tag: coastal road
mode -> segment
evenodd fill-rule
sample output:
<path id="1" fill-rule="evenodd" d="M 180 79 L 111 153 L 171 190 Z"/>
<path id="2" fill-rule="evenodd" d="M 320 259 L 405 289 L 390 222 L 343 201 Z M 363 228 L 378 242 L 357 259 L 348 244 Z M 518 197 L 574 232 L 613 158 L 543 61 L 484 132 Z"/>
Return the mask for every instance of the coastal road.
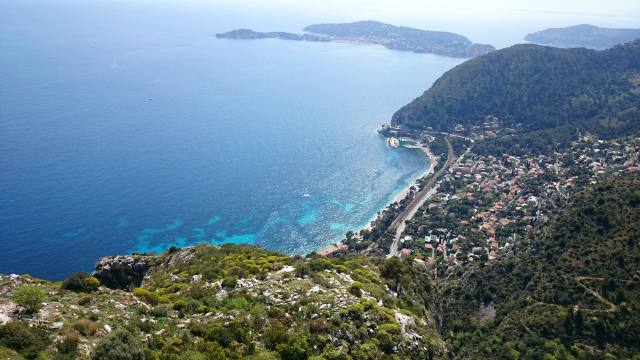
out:
<path id="1" fill-rule="evenodd" d="M 445 135 L 444 139 L 448 148 L 447 160 L 443 167 L 435 173 L 431 175 L 427 183 L 423 188 L 411 201 L 403 212 L 402 211 L 392 223 L 389 228 L 390 231 L 395 231 L 394 240 L 389 250 L 388 258 L 394 256 L 397 254 L 400 238 L 406 227 L 405 221 L 411 219 L 417 211 L 435 192 L 434 186 L 437 180 L 446 172 L 453 162 L 455 157 L 452 146 L 448 138 Z"/>

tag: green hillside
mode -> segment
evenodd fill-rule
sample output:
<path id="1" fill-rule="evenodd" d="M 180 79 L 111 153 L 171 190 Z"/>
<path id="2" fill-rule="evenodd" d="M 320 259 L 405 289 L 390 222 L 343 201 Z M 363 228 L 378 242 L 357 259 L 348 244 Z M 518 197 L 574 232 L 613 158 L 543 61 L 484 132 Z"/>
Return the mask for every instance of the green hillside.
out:
<path id="1" fill-rule="evenodd" d="M 106 258 L 103 262 L 109 262 L 110 270 L 101 272 L 100 279 L 121 271 L 123 261 L 146 262 L 150 267 L 141 285 L 128 291 L 114 290 L 101 286 L 95 278 L 77 274 L 62 284 L 33 279 L 27 276 L 0 276 L 0 306 L 15 309 L 9 323 L 0 327 L 0 358 L 5 359 L 190 359 L 369 359 L 424 358 L 443 355 L 446 349 L 428 312 L 423 311 L 418 315 L 397 299 L 387 285 L 394 286 L 393 278 L 384 278 L 375 259 L 362 256 L 350 256 L 338 259 L 289 257 L 250 246 L 225 245 L 221 247 L 202 246 L 181 250 L 174 249 L 163 255 Z M 36 294 L 33 309 L 27 309 L 18 293 Z"/>
<path id="2" fill-rule="evenodd" d="M 485 265 L 476 267 L 459 278 L 443 281 L 433 300 L 443 320 L 443 332 L 455 358 L 555 359 L 576 358 L 629 359 L 640 352 L 640 199 L 640 178 L 626 177 L 607 181 L 584 189 L 529 241 L 518 245 L 513 255 Z"/>
<path id="3" fill-rule="evenodd" d="M 528 41 L 543 45 L 562 47 L 583 47 L 595 49 L 605 49 L 618 44 L 622 44 L 640 38 L 640 29 L 622 29 L 604 28 L 586 24 L 572 26 L 563 28 L 551 28 L 528 34 L 524 37 Z"/>
<path id="4" fill-rule="evenodd" d="M 559 127 L 566 124 L 583 123 L 594 119 L 605 118 L 627 111 L 638 111 L 640 96 L 640 40 L 600 52 L 586 49 L 563 49 L 533 45 L 517 45 L 487 54 L 464 63 L 447 72 L 429 89 L 422 95 L 396 112 L 393 117 L 393 123 L 419 129 L 430 127 L 438 130 L 451 131 L 456 124 L 472 125 L 481 123 L 488 114 L 498 117 L 506 127 L 512 127 L 521 131 L 528 131 Z"/>

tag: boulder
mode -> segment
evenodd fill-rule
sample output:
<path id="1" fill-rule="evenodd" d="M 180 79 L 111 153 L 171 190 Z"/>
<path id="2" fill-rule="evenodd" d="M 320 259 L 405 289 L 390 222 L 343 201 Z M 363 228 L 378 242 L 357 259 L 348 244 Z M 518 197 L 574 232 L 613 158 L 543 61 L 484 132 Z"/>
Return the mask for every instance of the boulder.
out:
<path id="1" fill-rule="evenodd" d="M 156 256 L 130 255 L 132 256 L 117 256 L 103 257 L 97 262 L 93 276 L 99 279 L 101 284 L 112 289 L 119 289 L 128 290 L 140 286 L 145 275 L 151 266 L 150 263 Z"/>

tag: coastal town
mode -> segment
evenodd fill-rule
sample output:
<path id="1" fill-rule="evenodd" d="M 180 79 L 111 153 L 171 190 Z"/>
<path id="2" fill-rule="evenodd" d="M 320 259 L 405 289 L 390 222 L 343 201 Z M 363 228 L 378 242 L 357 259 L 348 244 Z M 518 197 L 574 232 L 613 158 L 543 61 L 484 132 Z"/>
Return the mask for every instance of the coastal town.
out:
<path id="1" fill-rule="evenodd" d="M 498 118 L 488 115 L 483 122 L 466 132 L 461 124 L 451 133 L 436 132 L 431 130 L 412 131 L 389 125 L 384 126 L 379 132 L 386 137 L 389 147 L 398 147 L 405 143 L 415 147 L 424 146 L 435 147 L 437 138 L 454 143 L 453 159 L 431 154 L 436 169 L 422 178 L 400 202 L 392 204 L 367 228 L 357 233 L 347 233 L 347 239 L 323 254 L 330 255 L 334 252 L 384 252 L 387 256 L 410 257 L 431 267 L 445 271 L 454 267 L 480 261 L 491 261 L 508 253 L 514 244 L 547 221 L 554 211 L 568 198 L 568 194 L 584 185 L 596 183 L 600 179 L 633 173 L 640 174 L 640 138 L 604 140 L 587 133 L 581 134 L 565 148 L 543 154 L 502 154 L 474 151 L 475 141 L 510 133 L 514 130 L 502 128 Z M 376 229 L 385 229 L 376 236 L 372 235 Z"/>

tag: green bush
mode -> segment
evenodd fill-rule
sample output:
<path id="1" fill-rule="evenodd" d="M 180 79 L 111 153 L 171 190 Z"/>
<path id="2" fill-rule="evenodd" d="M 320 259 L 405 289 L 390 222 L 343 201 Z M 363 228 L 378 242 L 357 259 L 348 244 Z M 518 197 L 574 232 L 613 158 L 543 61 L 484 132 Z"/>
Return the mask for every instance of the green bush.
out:
<path id="1" fill-rule="evenodd" d="M 173 306 L 173 310 L 180 311 L 185 311 L 188 305 L 186 301 L 182 299 L 181 299 L 174 301 L 172 308 Z"/>
<path id="2" fill-rule="evenodd" d="M 237 284 L 237 277 L 233 276 L 232 277 L 228 277 L 223 280 L 221 284 L 222 288 L 229 290 L 235 288 Z"/>
<path id="3" fill-rule="evenodd" d="M 159 318 L 167 317 L 168 313 L 167 308 L 164 306 L 156 306 L 150 310 L 150 315 L 154 317 Z"/>
<path id="4" fill-rule="evenodd" d="M 91 355 L 91 360 L 144 360 L 144 353 L 141 345 L 130 332 L 120 329 L 111 333 L 100 340 L 94 349 Z"/>
<path id="5" fill-rule="evenodd" d="M 42 303 L 46 297 L 46 292 L 38 286 L 34 285 L 21 285 L 14 290 L 13 299 L 17 304 L 23 306 L 28 313 L 34 313 L 42 308 Z"/>
<path id="6" fill-rule="evenodd" d="M 362 320 L 365 310 L 364 311 L 364 306 L 360 304 L 353 304 L 347 306 L 346 311 L 348 315 L 348 317 L 352 319 L 353 320 Z"/>
<path id="7" fill-rule="evenodd" d="M 26 323 L 21 321 L 15 321 L 4 325 L 0 326 L 0 347 L 3 346 L 16 351 L 24 357 L 28 359 L 34 359 L 38 357 L 38 353 L 46 349 L 50 342 L 47 331 L 37 326 L 31 327 Z"/>
<path id="8" fill-rule="evenodd" d="M 98 279 L 85 273 L 81 272 L 76 272 L 63 281 L 62 286 L 63 289 L 72 291 L 77 292 L 91 292 L 95 291 L 99 288 L 100 284 Z"/>
<path id="9" fill-rule="evenodd" d="M 148 290 L 144 288 L 134 288 L 132 292 L 135 296 L 139 298 L 145 302 L 152 305 L 156 305 L 160 303 L 166 303 L 170 301 L 167 298 L 156 293 Z"/>
<path id="10" fill-rule="evenodd" d="M 87 336 L 93 336 L 98 331 L 100 327 L 99 324 L 91 320 L 87 319 L 79 319 L 74 325 L 74 329 L 81 333 L 82 335 Z"/>
<path id="11" fill-rule="evenodd" d="M 288 342 L 288 335 L 285 330 L 283 324 L 277 321 L 275 321 L 263 331 L 262 339 L 266 349 L 271 350 L 276 350 L 279 344 L 283 344 Z"/>
<path id="12" fill-rule="evenodd" d="M 67 359 L 71 360 L 77 358 L 79 341 L 81 340 L 78 333 L 74 331 L 70 331 L 63 337 L 62 341 L 61 341 L 56 344 L 56 348 L 58 356 L 55 358 L 60 359 Z"/>
<path id="13" fill-rule="evenodd" d="M 25 359 L 16 352 L 8 348 L 1 346 L 0 347 L 0 359 L 7 360 L 22 360 Z"/>
<path id="14" fill-rule="evenodd" d="M 282 360 L 304 360 L 308 359 L 310 351 L 309 346 L 305 337 L 301 336 L 294 336 L 290 337 L 290 341 L 286 346 L 282 346 L 279 350 Z"/>
<path id="15" fill-rule="evenodd" d="M 362 283 L 358 282 L 353 282 L 349 290 L 349 292 L 353 295 L 357 297 L 361 297 L 362 295 Z"/>

